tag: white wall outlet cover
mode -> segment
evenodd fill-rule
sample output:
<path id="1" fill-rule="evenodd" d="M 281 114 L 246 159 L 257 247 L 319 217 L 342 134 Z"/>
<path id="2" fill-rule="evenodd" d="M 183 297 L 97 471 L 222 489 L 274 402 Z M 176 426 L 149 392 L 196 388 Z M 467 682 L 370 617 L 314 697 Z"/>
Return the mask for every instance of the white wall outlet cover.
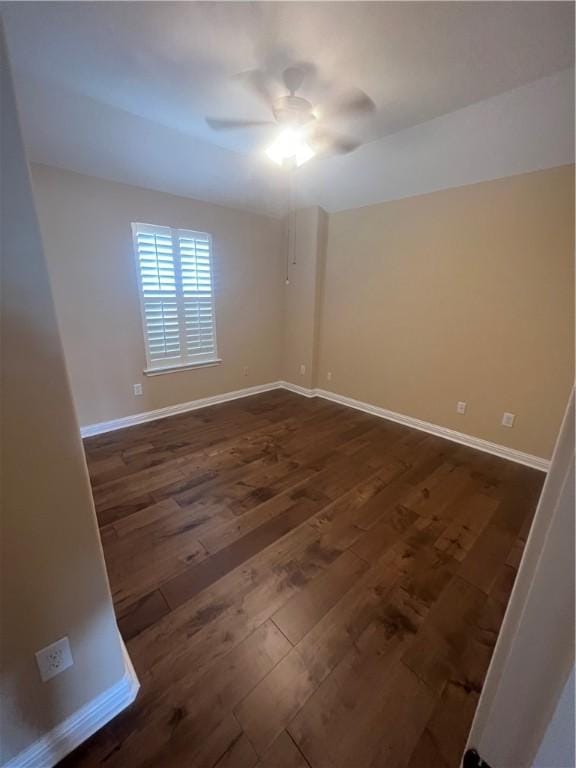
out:
<path id="1" fill-rule="evenodd" d="M 464 414 L 466 411 L 467 403 L 463 401 L 459 401 L 457 404 L 457 409 L 456 409 L 459 414 Z"/>
<path id="2" fill-rule="evenodd" d="M 502 426 L 509 427 L 513 427 L 515 419 L 515 414 L 509 413 L 510 412 L 505 412 L 502 417 L 502 421 L 501 422 Z"/>
<path id="3" fill-rule="evenodd" d="M 133 385 L 133 389 L 135 397 L 143 394 L 142 383 L 138 383 Z"/>
<path id="4" fill-rule="evenodd" d="M 64 637 L 49 645 L 42 649 L 35 654 L 42 681 L 47 681 L 73 665 L 73 660 L 68 637 Z"/>
<path id="5" fill-rule="evenodd" d="M 327 374 L 327 380 L 330 381 L 332 380 L 332 373 L 330 370 Z"/>
<path id="6" fill-rule="evenodd" d="M 300 367 L 300 373 L 301 375 L 305 375 L 306 371 L 306 366 L 303 364 L 301 364 Z"/>

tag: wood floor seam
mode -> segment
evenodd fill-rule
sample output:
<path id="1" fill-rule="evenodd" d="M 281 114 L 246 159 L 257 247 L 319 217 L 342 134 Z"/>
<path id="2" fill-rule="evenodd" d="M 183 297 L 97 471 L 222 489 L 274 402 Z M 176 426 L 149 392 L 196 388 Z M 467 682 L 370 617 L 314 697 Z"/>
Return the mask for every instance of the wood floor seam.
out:
<path id="1" fill-rule="evenodd" d="M 271 621 L 278 630 L 286 639 L 290 644 L 293 649 L 296 646 L 292 642 L 282 630 L 274 620 L 274 619 L 273 615 L 269 620 Z"/>
<path id="2" fill-rule="evenodd" d="M 457 768 L 516 573 L 542 482 L 542 473 L 341 405 L 277 390 L 88 439 L 84 442 L 118 624 L 143 687 L 134 705 L 63 761 L 64 768 L 326 768 Z"/>
<path id="3" fill-rule="evenodd" d="M 306 765 L 310 768 L 314 768 L 308 760 L 305 754 L 299 745 L 290 732 L 289 728 L 286 728 L 286 732 L 294 745 L 302 757 Z"/>

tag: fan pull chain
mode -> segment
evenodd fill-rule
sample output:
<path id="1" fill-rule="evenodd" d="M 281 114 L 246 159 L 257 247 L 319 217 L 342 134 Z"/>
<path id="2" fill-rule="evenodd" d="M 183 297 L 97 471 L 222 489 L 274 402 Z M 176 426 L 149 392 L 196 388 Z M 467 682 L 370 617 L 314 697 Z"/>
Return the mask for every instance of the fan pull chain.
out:
<path id="1" fill-rule="evenodd" d="M 288 223 L 287 230 L 285 250 L 286 254 L 285 265 L 285 282 L 288 286 L 290 282 L 290 276 L 289 271 L 290 263 L 295 266 L 297 262 L 296 235 L 296 220 L 295 199 L 293 186 L 294 182 L 294 169 L 287 170 L 288 194 L 288 208 L 289 208 L 287 220 Z"/>
<path id="2" fill-rule="evenodd" d="M 292 265 L 296 265 L 296 220 L 295 197 L 294 189 L 295 177 L 295 172 L 293 168 L 290 168 L 288 172 L 289 176 L 288 176 L 290 203 L 290 208 L 292 220 L 291 232 L 292 234 Z"/>

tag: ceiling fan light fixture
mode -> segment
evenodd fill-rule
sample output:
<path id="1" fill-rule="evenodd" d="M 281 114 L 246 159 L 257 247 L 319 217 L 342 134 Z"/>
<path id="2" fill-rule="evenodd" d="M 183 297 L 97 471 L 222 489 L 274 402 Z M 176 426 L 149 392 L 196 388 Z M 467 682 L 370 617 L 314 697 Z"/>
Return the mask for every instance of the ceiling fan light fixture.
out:
<path id="1" fill-rule="evenodd" d="M 300 166 L 309 160 L 315 155 L 315 151 L 309 145 L 305 135 L 302 131 L 292 128 L 285 128 L 279 135 L 273 143 L 266 149 L 266 153 L 272 161 L 281 166 L 294 164 Z"/>

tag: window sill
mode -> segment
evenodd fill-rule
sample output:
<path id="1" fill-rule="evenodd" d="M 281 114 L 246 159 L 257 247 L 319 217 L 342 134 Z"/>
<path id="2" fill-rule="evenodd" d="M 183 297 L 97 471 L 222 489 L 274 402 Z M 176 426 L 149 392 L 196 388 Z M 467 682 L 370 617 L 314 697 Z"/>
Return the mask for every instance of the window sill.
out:
<path id="1" fill-rule="evenodd" d="M 207 361 L 159 368 L 147 368 L 142 372 L 147 376 L 154 376 L 197 369 L 200 368 L 211 367 L 219 365 L 222 363 L 222 359 L 216 359 Z"/>

